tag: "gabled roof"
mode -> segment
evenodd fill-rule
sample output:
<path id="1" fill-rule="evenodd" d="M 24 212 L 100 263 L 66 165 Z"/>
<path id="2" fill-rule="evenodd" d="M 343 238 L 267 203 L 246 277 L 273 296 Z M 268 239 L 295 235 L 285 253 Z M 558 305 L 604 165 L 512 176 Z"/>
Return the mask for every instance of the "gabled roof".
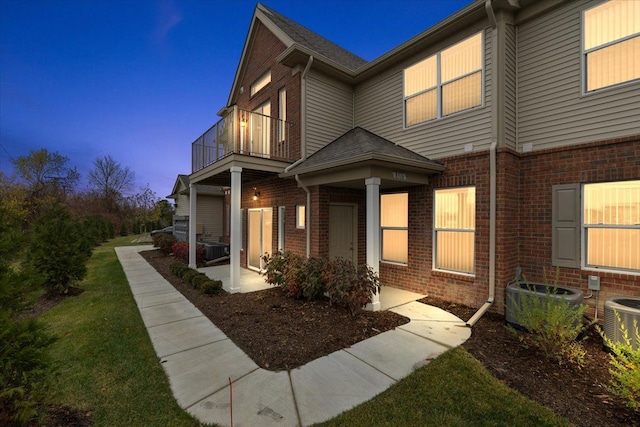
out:
<path id="1" fill-rule="evenodd" d="M 189 189 L 189 176 L 187 175 L 179 174 L 174 184 L 174 186 L 170 195 L 165 197 L 168 198 L 177 199 L 179 194 L 186 189 Z"/>
<path id="2" fill-rule="evenodd" d="M 444 170 L 444 165 L 439 162 L 429 159 L 360 127 L 356 127 L 319 150 L 310 156 L 304 161 L 279 176 L 286 177 L 302 174 L 317 172 L 322 170 L 355 164 L 359 162 L 376 161 L 420 168 L 426 173 L 436 173 Z"/>
<path id="3" fill-rule="evenodd" d="M 355 70 L 366 64 L 366 60 L 343 48 L 312 31 L 262 4 L 258 4 L 257 8 L 261 9 L 269 19 L 291 38 L 294 42 L 326 57 L 351 70 Z"/>

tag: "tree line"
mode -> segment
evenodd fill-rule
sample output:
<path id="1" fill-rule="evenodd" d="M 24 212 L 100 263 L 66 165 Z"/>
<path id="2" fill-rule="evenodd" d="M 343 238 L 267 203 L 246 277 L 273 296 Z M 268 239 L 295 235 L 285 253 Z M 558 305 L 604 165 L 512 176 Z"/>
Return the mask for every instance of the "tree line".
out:
<path id="1" fill-rule="evenodd" d="M 84 278 L 87 272 L 87 262 L 95 246 L 117 235 L 125 235 L 171 224 L 173 211 L 167 200 L 159 200 L 148 184 L 133 196 L 124 196 L 133 188 L 135 175 L 133 171 L 121 165 L 108 155 L 96 158 L 88 175 L 89 190 L 81 191 L 77 187 L 81 177 L 76 168 L 69 165 L 69 159 L 55 152 L 42 149 L 31 151 L 28 155 L 12 160 L 15 170 L 14 176 L 6 176 L 0 172 L 0 425 L 30 425 L 42 411 L 50 366 L 46 351 L 54 339 L 38 320 L 25 315 L 29 308 L 29 300 L 41 293 L 51 296 L 68 293 L 72 286 Z"/>

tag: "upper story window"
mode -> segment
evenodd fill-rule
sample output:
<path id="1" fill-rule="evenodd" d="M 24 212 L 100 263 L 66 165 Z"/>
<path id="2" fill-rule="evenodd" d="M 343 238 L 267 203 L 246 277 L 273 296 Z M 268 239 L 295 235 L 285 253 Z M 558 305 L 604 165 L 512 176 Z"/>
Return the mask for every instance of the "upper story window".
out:
<path id="1" fill-rule="evenodd" d="M 617 0 L 604 3 L 583 12 L 583 55 L 585 91 L 589 92 L 634 80 L 640 79 L 640 0 Z"/>
<path id="2" fill-rule="evenodd" d="M 251 85 L 250 92 L 250 96 L 254 95 L 271 82 L 271 73 L 272 72 L 268 71 L 260 77 Z"/>
<path id="3" fill-rule="evenodd" d="M 483 69 L 483 36 L 480 32 L 452 46 L 409 67 L 404 70 L 404 94 L 405 126 L 408 127 L 439 118 L 482 105 Z"/>
<path id="4" fill-rule="evenodd" d="M 280 88 L 278 95 L 278 116 L 279 120 L 278 125 L 278 141 L 286 141 L 286 131 L 287 109 L 287 97 L 286 88 Z"/>

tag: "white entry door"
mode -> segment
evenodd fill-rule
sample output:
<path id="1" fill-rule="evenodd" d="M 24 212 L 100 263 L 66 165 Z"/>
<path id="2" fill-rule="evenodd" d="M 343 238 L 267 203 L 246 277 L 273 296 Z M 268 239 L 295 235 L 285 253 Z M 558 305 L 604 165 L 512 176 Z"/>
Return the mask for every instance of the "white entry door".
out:
<path id="1" fill-rule="evenodd" d="M 272 223 L 273 215 L 272 208 L 263 208 L 259 209 L 249 209 L 248 214 L 248 264 L 249 268 L 257 270 L 262 270 L 264 266 L 262 259 L 262 255 L 266 253 L 271 253 L 272 249 Z"/>
<path id="2" fill-rule="evenodd" d="M 271 133 L 271 123 L 270 119 L 271 109 L 271 103 L 268 101 L 253 111 L 257 114 L 252 114 L 251 155 L 263 157 L 267 158 L 270 157 Z"/>

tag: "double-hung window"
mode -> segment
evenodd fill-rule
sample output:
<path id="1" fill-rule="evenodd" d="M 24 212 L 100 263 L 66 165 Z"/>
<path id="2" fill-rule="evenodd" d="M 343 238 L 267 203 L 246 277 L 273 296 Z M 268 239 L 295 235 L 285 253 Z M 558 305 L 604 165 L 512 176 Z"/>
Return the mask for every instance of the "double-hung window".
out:
<path id="1" fill-rule="evenodd" d="M 620 270 L 628 270 L 640 274 L 640 180 L 602 183 L 583 184 L 583 266 Z"/>
<path id="2" fill-rule="evenodd" d="M 434 269 L 474 275 L 475 243 L 475 187 L 448 188 L 435 191 L 434 222 Z"/>
<path id="3" fill-rule="evenodd" d="M 381 259 L 384 261 L 406 264 L 408 260 L 408 193 L 398 193 L 394 194 L 384 194 L 380 196 L 380 215 L 381 237 Z"/>
<path id="4" fill-rule="evenodd" d="M 583 16 L 583 49 L 584 91 L 589 92 L 635 80 L 640 79 L 640 0 L 615 0 L 609 1 L 584 11 Z"/>
<path id="5" fill-rule="evenodd" d="M 405 69 L 404 74 L 404 94 L 405 128 L 482 105 L 483 57 L 483 36 L 480 32 Z"/>

